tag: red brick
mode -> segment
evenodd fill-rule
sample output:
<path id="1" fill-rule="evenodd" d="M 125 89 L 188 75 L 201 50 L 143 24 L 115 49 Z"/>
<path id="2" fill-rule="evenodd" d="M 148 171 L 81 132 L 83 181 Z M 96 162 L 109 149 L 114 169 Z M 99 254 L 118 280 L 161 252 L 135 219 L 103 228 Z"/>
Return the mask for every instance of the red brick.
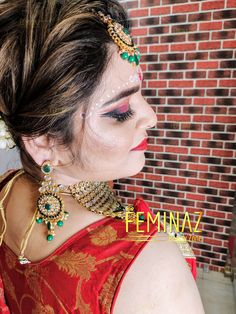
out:
<path id="1" fill-rule="evenodd" d="M 168 52 L 169 48 L 168 49 L 168 45 L 151 45 L 153 46 L 149 46 L 149 52 L 153 53 L 158 52 Z"/>
<path id="2" fill-rule="evenodd" d="M 181 183 L 185 184 L 186 183 L 186 179 L 184 178 L 174 177 L 164 176 L 164 181 L 167 182 Z"/>
<path id="3" fill-rule="evenodd" d="M 199 11 L 199 4 L 185 4 L 183 5 L 174 5 L 173 8 L 173 12 L 172 12 L 173 14 L 177 13 L 188 12 L 194 12 Z"/>
<path id="4" fill-rule="evenodd" d="M 134 36 L 146 36 L 147 34 L 147 30 L 149 29 L 145 28 L 133 28 L 131 32 L 131 35 Z"/>
<path id="5" fill-rule="evenodd" d="M 233 151 L 229 150 L 218 150 L 214 149 L 216 150 L 212 150 L 212 156 L 227 157 L 233 157 Z"/>
<path id="6" fill-rule="evenodd" d="M 204 243 L 212 244 L 213 245 L 222 246 L 222 241 L 209 238 L 204 237 L 203 240 Z"/>
<path id="7" fill-rule="evenodd" d="M 213 116 L 199 115 L 194 115 L 193 118 L 193 122 L 212 122 L 214 121 L 214 117 Z"/>
<path id="8" fill-rule="evenodd" d="M 224 41 L 223 44 L 223 49 L 232 48 L 236 48 L 236 40 L 231 40 L 229 41 Z"/>
<path id="9" fill-rule="evenodd" d="M 151 151 L 163 152 L 164 150 L 164 146 L 162 146 L 154 145 L 156 146 L 148 144 L 148 150 Z"/>
<path id="10" fill-rule="evenodd" d="M 206 1 L 202 3 L 202 7 L 201 10 L 210 10 L 219 9 L 223 9 L 225 4 L 225 0 L 220 0 L 216 1 L 217 0 L 213 1 Z"/>
<path id="11" fill-rule="evenodd" d="M 169 87 L 193 87 L 193 81 L 185 80 L 176 80 L 172 81 L 169 81 Z"/>
<path id="12" fill-rule="evenodd" d="M 182 44 L 172 44 L 171 47 L 171 51 L 185 51 L 196 50 L 196 43 L 184 43 Z"/>
<path id="13" fill-rule="evenodd" d="M 181 206 L 171 205 L 167 204 L 163 204 L 163 209 L 166 210 L 172 211 L 183 212 L 184 210 L 185 209 Z"/>
<path id="14" fill-rule="evenodd" d="M 167 117 L 167 121 L 191 121 L 191 116 L 189 115 L 174 115 L 168 114 Z"/>
<path id="15" fill-rule="evenodd" d="M 227 0 L 227 8 L 235 8 L 236 6 L 236 0 Z"/>
<path id="16" fill-rule="evenodd" d="M 140 173 L 137 174 L 133 177 L 136 178 L 144 179 L 144 174 L 140 172 Z"/>
<path id="17" fill-rule="evenodd" d="M 165 121 L 165 115 L 163 114 L 157 114 L 157 121 Z"/>
<path id="18" fill-rule="evenodd" d="M 209 139 L 209 140 L 211 139 L 211 135 L 210 133 L 198 132 L 191 132 L 191 138 L 196 139 L 194 138 L 201 139 Z"/>
<path id="19" fill-rule="evenodd" d="M 128 184 L 127 188 L 127 192 L 128 191 L 140 192 L 143 193 L 143 188 L 142 187 L 134 186 L 129 186 Z"/>
<path id="20" fill-rule="evenodd" d="M 201 180 L 189 178 L 187 183 L 191 185 L 195 185 L 206 186 L 207 185 L 207 181 L 205 180 Z"/>
<path id="21" fill-rule="evenodd" d="M 143 0 L 141 1 L 140 2 L 140 6 L 143 7 L 158 6 L 160 6 L 160 2 L 162 2 L 160 0 L 156 0 L 152 2 L 153 1 L 147 0 Z"/>
<path id="22" fill-rule="evenodd" d="M 218 69 L 218 61 L 198 61 L 200 62 L 196 62 L 197 68 L 198 69 Z"/>
<path id="23" fill-rule="evenodd" d="M 159 175 L 149 174 L 145 173 L 145 179 L 156 181 L 161 182 L 162 181 L 162 177 Z"/>
<path id="24" fill-rule="evenodd" d="M 178 147 L 166 147 L 165 150 L 165 152 L 170 152 L 178 154 L 188 154 L 188 148 Z"/>
<path id="25" fill-rule="evenodd" d="M 171 8 L 170 6 L 168 7 L 164 7 L 152 8 L 151 10 L 151 14 L 149 14 L 153 16 L 157 15 L 160 16 L 158 15 L 169 14 L 171 13 Z"/>
<path id="26" fill-rule="evenodd" d="M 222 30 L 222 24 L 221 20 L 220 22 L 216 22 L 215 21 L 211 22 L 201 22 L 200 27 L 200 31 L 207 30 Z"/>
<path id="27" fill-rule="evenodd" d="M 221 45 L 221 42 L 219 41 L 209 41 L 207 42 L 203 42 L 199 43 L 198 48 L 200 50 L 205 50 L 216 49 L 220 49 Z"/>
<path id="28" fill-rule="evenodd" d="M 225 182 L 217 181 L 210 181 L 209 184 L 210 187 L 213 187 L 221 189 L 221 188 L 225 189 L 229 189 L 229 183 Z"/>
<path id="29" fill-rule="evenodd" d="M 230 87 L 236 87 L 236 80 L 230 79 L 232 80 L 220 80 L 219 86 Z"/>
<path id="30" fill-rule="evenodd" d="M 198 200 L 203 201 L 205 200 L 205 195 L 201 195 L 197 194 L 187 193 L 186 195 L 186 199 Z"/>
<path id="31" fill-rule="evenodd" d="M 236 117 L 234 116 L 216 116 L 215 118 L 216 122 L 215 120 L 216 124 L 217 122 L 222 123 L 236 123 Z"/>
<path id="32" fill-rule="evenodd" d="M 225 215 L 227 215 L 223 212 L 216 211 L 206 210 L 206 212 L 205 216 L 208 217 L 212 217 L 225 218 Z"/>
<path id="33" fill-rule="evenodd" d="M 208 80 L 196 80 L 196 87 L 217 87 L 217 80 L 212 80 L 206 79 Z"/>
<path id="34" fill-rule="evenodd" d="M 147 52 L 147 46 L 141 46 L 139 45 L 140 52 L 143 54 L 146 54 Z M 143 67 L 144 67 L 143 63 L 142 66 Z"/>
<path id="35" fill-rule="evenodd" d="M 133 10 L 129 10 L 129 16 L 132 18 L 141 17 L 148 16 L 148 9 L 133 9 L 135 10 L 131 9 Z"/>
<path id="36" fill-rule="evenodd" d="M 204 107 L 206 105 L 214 105 L 215 103 L 215 98 L 194 98 L 194 100 L 193 104 L 196 105 L 201 105 L 201 107 L 204 103 Z"/>
<path id="37" fill-rule="evenodd" d="M 221 31 L 223 32 L 215 31 L 217 32 L 213 32 L 212 35 L 212 40 L 223 39 L 234 39 L 235 37 L 235 31 Z"/>
<path id="38" fill-rule="evenodd" d="M 195 164 L 189 163 L 188 165 L 188 169 L 191 170 L 202 171 L 206 171 L 207 173 L 208 169 L 208 165 Z"/>
<path id="39" fill-rule="evenodd" d="M 211 153 L 210 149 L 196 148 L 191 148 L 190 153 L 190 154 L 201 155 L 209 155 L 210 157 L 210 151 Z"/>
<path id="40" fill-rule="evenodd" d="M 167 81 L 148 81 L 148 87 L 151 88 L 167 88 Z"/>

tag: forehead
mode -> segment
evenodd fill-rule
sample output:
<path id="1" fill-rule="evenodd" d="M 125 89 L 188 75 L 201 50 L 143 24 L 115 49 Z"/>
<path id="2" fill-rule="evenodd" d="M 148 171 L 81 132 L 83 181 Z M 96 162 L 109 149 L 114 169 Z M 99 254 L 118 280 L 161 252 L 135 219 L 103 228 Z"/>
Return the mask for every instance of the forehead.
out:
<path id="1" fill-rule="evenodd" d="M 96 102 L 100 101 L 104 102 L 110 98 L 114 94 L 128 87 L 137 86 L 140 82 L 142 78 L 142 71 L 140 66 L 136 66 L 131 65 L 128 61 L 122 59 L 119 54 L 117 50 L 113 50 L 111 58 L 106 70 L 104 73 L 101 83 L 100 83 L 95 96 L 96 98 Z"/>

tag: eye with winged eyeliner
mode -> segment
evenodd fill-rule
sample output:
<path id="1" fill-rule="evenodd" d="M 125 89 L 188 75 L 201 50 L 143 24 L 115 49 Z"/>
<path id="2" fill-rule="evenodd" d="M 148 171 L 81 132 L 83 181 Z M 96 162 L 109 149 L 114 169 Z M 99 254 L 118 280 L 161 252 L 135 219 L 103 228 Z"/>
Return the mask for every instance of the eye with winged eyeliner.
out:
<path id="1" fill-rule="evenodd" d="M 119 110 L 114 110 L 110 112 L 103 114 L 101 115 L 103 116 L 107 116 L 116 120 L 119 122 L 123 122 L 127 120 L 132 117 L 135 113 L 135 111 L 130 108 L 128 108 L 130 109 L 125 112 L 119 112 Z"/>

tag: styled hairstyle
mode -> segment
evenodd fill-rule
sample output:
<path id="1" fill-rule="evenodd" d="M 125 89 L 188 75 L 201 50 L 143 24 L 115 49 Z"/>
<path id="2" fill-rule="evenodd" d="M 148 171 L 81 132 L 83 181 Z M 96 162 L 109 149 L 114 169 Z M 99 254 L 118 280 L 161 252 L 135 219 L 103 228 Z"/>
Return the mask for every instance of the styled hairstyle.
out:
<path id="1" fill-rule="evenodd" d="M 46 134 L 71 151 L 74 139 L 73 128 L 73 118 L 76 111 L 80 108 L 86 112 L 91 97 L 95 91 L 108 65 L 110 58 L 109 50 L 110 44 L 114 43 L 108 33 L 106 26 L 91 10 L 100 11 L 110 16 L 125 27 L 129 29 L 129 22 L 126 13 L 121 5 L 115 0 L 46 0 L 42 1 L 32 0 L 9 0 L 0 3 L 0 107 L 1 115 L 7 126 L 19 150 L 22 164 L 25 171 L 38 178 L 41 176 L 40 168 L 26 150 L 21 136 L 36 137 Z M 82 140 L 85 120 L 81 119 L 82 123 L 80 140 Z M 75 157 L 82 163 L 78 149 Z"/>

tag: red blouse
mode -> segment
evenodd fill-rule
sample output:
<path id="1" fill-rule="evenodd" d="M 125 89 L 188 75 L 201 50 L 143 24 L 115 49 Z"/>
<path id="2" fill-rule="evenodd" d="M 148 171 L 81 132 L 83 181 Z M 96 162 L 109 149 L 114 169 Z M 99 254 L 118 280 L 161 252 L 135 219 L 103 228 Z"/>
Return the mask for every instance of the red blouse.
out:
<path id="1" fill-rule="evenodd" d="M 105 314 L 112 313 L 118 293 L 125 275 L 137 257 L 151 238 L 158 230 L 152 223 L 148 232 L 146 220 L 138 225 L 143 232 L 137 232 L 135 223 L 129 223 L 129 229 L 127 233 L 125 221 L 110 217 L 105 217 L 81 230 L 68 239 L 49 256 L 38 262 L 22 265 L 18 261 L 17 257 L 4 242 L 0 248 L 0 267 L 2 282 L 0 280 L 0 299 L 1 313 L 10 313 L 54 314 L 76 313 L 87 314 Z M 145 212 L 147 207 L 147 203 L 136 202 L 136 210 Z M 195 259 L 191 259 L 191 263 L 186 259 L 190 266 L 195 277 Z M 4 295 L 6 304 L 4 302 Z"/>

